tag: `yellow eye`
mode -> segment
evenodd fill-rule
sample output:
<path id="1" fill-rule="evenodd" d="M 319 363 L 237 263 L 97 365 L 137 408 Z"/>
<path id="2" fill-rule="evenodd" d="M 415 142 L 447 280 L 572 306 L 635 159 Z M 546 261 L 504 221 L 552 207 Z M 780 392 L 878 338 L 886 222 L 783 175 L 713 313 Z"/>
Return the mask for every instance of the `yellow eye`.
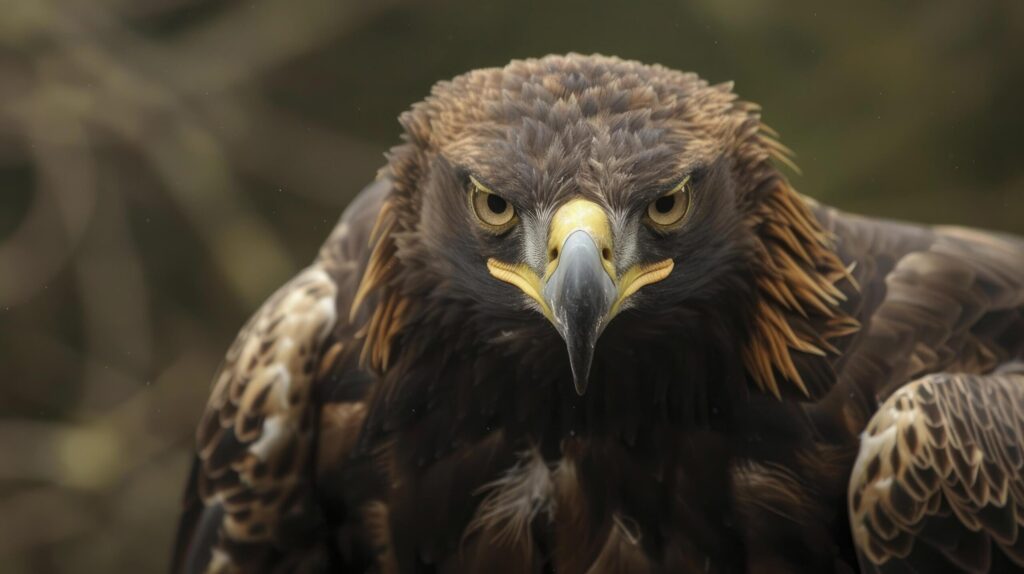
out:
<path id="1" fill-rule="evenodd" d="M 480 223 L 491 232 L 498 233 L 505 231 L 515 223 L 516 219 L 515 209 L 507 200 L 492 192 L 470 175 L 471 187 L 469 200 L 472 209 Z"/>
<path id="2" fill-rule="evenodd" d="M 668 193 L 654 200 L 648 205 L 647 214 L 652 223 L 660 227 L 668 227 L 680 222 L 687 212 L 690 204 L 690 178 L 688 177 Z"/>

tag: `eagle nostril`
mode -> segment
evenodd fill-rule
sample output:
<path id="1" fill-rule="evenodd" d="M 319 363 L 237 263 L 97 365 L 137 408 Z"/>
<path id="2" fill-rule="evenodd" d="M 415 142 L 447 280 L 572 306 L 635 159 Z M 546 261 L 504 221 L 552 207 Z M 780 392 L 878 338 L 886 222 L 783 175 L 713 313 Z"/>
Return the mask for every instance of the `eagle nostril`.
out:
<path id="1" fill-rule="evenodd" d="M 559 254 L 559 249 L 556 247 L 552 247 L 549 253 L 549 261 L 554 261 L 558 258 Z"/>
<path id="2" fill-rule="evenodd" d="M 606 261 L 611 261 L 611 255 L 612 257 L 611 249 L 607 247 L 605 247 L 604 249 L 603 247 L 601 254 L 602 254 L 602 258 Z"/>

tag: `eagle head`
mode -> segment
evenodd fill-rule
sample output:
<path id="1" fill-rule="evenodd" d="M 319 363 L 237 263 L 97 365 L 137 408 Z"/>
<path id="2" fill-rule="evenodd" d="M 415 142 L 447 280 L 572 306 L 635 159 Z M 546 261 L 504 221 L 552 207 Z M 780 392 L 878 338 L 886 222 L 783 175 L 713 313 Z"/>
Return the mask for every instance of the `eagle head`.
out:
<path id="1" fill-rule="evenodd" d="M 385 172 L 395 185 L 383 225 L 391 238 L 383 247 L 402 269 L 405 293 L 430 286 L 420 299 L 448 299 L 473 324 L 493 331 L 535 333 L 553 328 L 564 341 L 577 393 L 584 394 L 598 341 L 613 322 L 629 324 L 628 332 L 671 338 L 673 322 L 658 319 L 740 288 L 756 279 L 749 272 L 766 253 L 758 231 L 766 222 L 759 209 L 781 178 L 769 159 L 784 156 L 781 146 L 766 136 L 756 106 L 738 100 L 728 84 L 710 85 L 696 75 L 610 57 L 570 55 L 512 62 L 506 67 L 476 70 L 435 86 L 430 96 L 401 116 L 406 142 L 391 151 Z"/>

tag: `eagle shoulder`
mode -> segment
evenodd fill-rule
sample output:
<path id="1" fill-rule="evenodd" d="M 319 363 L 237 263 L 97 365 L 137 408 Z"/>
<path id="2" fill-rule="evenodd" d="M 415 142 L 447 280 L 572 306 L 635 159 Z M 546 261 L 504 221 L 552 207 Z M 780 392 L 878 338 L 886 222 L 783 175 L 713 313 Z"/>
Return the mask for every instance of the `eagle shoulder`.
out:
<path id="1" fill-rule="evenodd" d="M 348 376 L 359 367 L 359 333 L 348 312 L 369 253 L 368 238 L 388 185 L 381 181 L 364 190 L 346 211 L 314 261 L 273 294 L 241 329 L 217 374 L 196 435 L 197 455 L 187 489 L 174 557 L 174 572 L 228 572 L 282 560 L 282 550 L 296 542 L 308 545 L 308 541 L 296 540 L 320 525 L 311 485 L 315 478 L 311 462 L 317 456 L 315 434 L 333 436 L 329 460 L 343 459 L 340 449 L 355 444 L 364 411 L 357 399 L 366 391 L 366 378 Z M 314 548 L 305 562 L 321 560 Z"/>
<path id="2" fill-rule="evenodd" d="M 861 433 L 881 402 L 910 382 L 935 372 L 986 374 L 1007 361 L 1024 358 L 1024 241 L 1013 237 L 953 227 L 927 227 L 859 217 L 830 210 L 819 214 L 834 237 L 841 257 L 852 266 L 859 291 L 845 303 L 862 328 L 840 346 L 842 351 L 833 364 L 837 384 L 811 411 L 822 421 L 833 421 L 843 436 L 853 440 Z"/>

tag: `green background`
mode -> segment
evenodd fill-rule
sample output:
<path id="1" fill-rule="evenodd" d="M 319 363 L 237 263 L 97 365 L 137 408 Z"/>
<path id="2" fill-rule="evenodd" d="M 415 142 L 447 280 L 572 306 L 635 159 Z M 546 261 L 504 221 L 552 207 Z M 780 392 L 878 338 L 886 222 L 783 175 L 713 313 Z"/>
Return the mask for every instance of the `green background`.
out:
<path id="1" fill-rule="evenodd" d="M 740 96 L 763 104 L 765 118 L 795 152 L 804 175 L 792 177 L 799 190 L 841 208 L 888 217 L 979 226 L 1024 233 L 1024 4 L 1018 0 L 842 3 L 717 0 L 638 2 L 582 1 L 560 2 L 273 0 L 0 0 L 0 465 L 0 564 L 5 572 L 157 572 L 165 569 L 194 427 L 216 366 L 240 324 L 273 289 L 309 261 L 348 201 L 372 177 L 399 133 L 396 115 L 425 95 L 434 82 L 477 67 L 555 52 L 602 52 L 698 72 L 713 82 L 734 80 Z"/>

